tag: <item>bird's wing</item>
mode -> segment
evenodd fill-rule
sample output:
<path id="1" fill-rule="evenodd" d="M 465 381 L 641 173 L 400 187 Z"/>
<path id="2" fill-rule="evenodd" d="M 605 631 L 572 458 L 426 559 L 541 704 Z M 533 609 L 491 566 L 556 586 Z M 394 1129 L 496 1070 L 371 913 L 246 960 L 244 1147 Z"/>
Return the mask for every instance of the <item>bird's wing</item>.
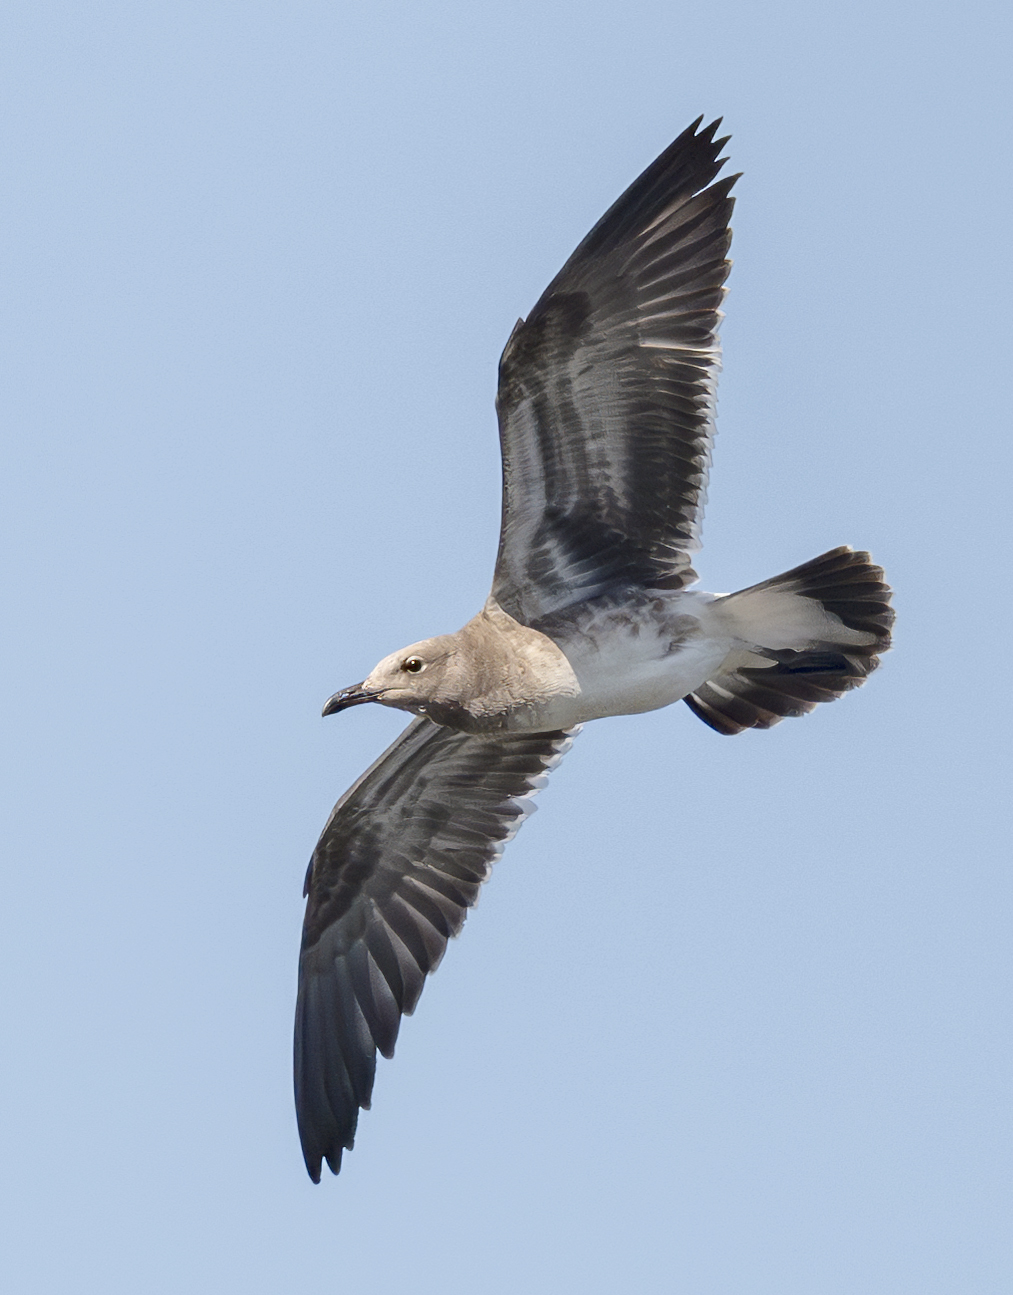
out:
<path id="1" fill-rule="evenodd" d="M 295 1031 L 295 1092 L 300 1135 L 309 1176 L 319 1182 L 322 1158 L 338 1173 L 343 1148 L 352 1148 L 359 1108 L 369 1107 L 377 1052 L 392 1056 L 401 1016 L 414 1011 L 426 976 L 439 964 L 449 938 L 458 933 L 495 861 L 533 807 L 532 798 L 572 743 L 572 733 L 556 732 L 476 737 L 418 718 L 337 803 L 314 852 L 306 878 L 308 901 L 304 925 Z"/>
<path id="2" fill-rule="evenodd" d="M 504 482 L 502 529 L 492 594 L 504 609 L 525 625 L 615 587 L 680 588 L 696 579 L 688 554 L 697 548 L 714 427 L 715 383 L 721 360 L 717 331 L 729 260 L 732 176 L 711 184 L 725 160 L 718 156 L 727 139 L 714 139 L 719 121 L 697 133 L 698 119 L 626 191 L 584 239 L 525 320 L 518 322 L 501 358 L 498 399 Z"/>

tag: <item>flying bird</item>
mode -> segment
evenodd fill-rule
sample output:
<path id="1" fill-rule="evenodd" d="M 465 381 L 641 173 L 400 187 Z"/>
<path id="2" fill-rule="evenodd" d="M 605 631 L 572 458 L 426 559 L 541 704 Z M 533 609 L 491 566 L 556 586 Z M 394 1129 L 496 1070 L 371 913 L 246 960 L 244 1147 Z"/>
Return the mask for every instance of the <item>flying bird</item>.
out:
<path id="1" fill-rule="evenodd" d="M 339 800 L 324 829 L 308 869 L 295 1033 L 295 1090 L 299 1132 L 308 1173 L 318 1183 L 323 1160 L 335 1174 L 353 1142 L 359 1110 L 370 1106 L 377 1052 L 392 1057 L 402 1015 L 410 1013 L 506 844 L 532 809 L 532 799 L 587 720 L 659 709 L 679 700 L 720 734 L 735 734 L 805 713 L 863 683 L 890 644 L 890 590 L 869 554 L 841 546 L 757 585 L 723 596 L 698 590 L 690 557 L 698 547 L 713 435 L 722 301 L 729 263 L 732 176 L 718 179 L 725 139 L 699 118 L 648 167 L 585 237 L 527 317 L 515 324 L 500 361 L 497 403 L 503 466 L 502 524 L 492 589 L 482 610 L 458 632 L 417 642 L 384 658 L 364 680 L 331 696 L 324 716 L 370 701 L 407 711 L 413 718 L 402 734 Z"/>

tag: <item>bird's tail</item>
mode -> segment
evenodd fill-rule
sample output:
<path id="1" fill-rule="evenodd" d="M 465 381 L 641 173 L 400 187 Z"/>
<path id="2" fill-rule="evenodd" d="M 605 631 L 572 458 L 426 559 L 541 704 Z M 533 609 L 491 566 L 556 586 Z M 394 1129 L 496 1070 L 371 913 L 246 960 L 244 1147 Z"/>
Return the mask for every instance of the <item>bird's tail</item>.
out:
<path id="1" fill-rule="evenodd" d="M 716 600 L 714 611 L 742 646 L 730 654 L 718 673 L 684 700 L 703 721 L 722 734 L 736 734 L 747 728 L 768 728 L 784 717 L 804 715 L 820 702 L 833 700 L 863 683 L 879 663 L 879 655 L 889 648 L 894 614 L 890 604 L 891 592 L 881 568 L 873 564 L 870 555 L 843 545 L 779 576 Z"/>

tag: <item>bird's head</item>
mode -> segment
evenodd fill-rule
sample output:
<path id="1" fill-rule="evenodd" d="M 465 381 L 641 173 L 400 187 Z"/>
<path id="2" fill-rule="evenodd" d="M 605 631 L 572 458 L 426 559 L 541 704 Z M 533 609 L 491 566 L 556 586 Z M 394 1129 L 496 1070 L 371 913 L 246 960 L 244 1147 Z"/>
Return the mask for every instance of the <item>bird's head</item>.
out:
<path id="1" fill-rule="evenodd" d="M 343 689 L 330 697 L 325 704 L 322 713 L 327 716 L 356 705 L 371 701 L 417 714 L 426 714 L 448 696 L 448 686 L 459 650 L 452 636 L 440 636 L 416 643 L 382 659 L 363 682 Z"/>

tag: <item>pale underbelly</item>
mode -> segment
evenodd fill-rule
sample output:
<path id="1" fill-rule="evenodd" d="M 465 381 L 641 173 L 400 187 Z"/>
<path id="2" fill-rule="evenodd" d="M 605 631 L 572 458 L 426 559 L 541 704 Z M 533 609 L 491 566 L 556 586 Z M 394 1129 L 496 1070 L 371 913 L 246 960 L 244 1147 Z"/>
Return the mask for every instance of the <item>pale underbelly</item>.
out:
<path id="1" fill-rule="evenodd" d="M 612 715 L 641 713 L 670 705 L 693 691 L 718 672 L 731 647 L 727 640 L 701 639 L 681 646 L 654 660 L 631 660 L 620 653 L 602 654 L 599 659 L 582 661 L 576 670 L 581 690 L 577 697 L 565 700 L 573 704 L 576 723 Z"/>
<path id="2" fill-rule="evenodd" d="M 573 695 L 555 696 L 538 706 L 538 715 L 526 717 L 542 729 L 562 728 L 608 716 L 639 713 L 665 707 L 692 692 L 717 673 L 735 644 L 728 632 L 710 613 L 713 596 L 693 591 L 652 600 L 632 615 L 628 610 L 608 610 L 573 627 L 568 636 L 556 640 L 570 664 L 580 690 Z"/>

